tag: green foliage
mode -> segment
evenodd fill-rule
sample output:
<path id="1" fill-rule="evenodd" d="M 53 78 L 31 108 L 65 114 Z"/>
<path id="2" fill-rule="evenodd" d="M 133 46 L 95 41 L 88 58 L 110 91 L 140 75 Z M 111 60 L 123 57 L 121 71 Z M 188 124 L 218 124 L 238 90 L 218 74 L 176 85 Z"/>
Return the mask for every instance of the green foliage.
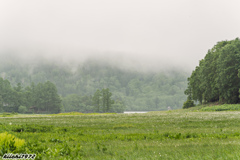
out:
<path id="1" fill-rule="evenodd" d="M 239 101 L 240 78 L 238 76 L 238 71 L 240 68 L 240 40 L 238 39 L 237 39 L 226 45 L 222 48 L 221 53 L 218 60 L 219 60 L 218 65 L 219 63 L 219 77 L 218 81 L 221 100 L 225 101 L 227 103 L 238 103 Z"/>
<path id="2" fill-rule="evenodd" d="M 58 116 L 62 114 L 54 114 L 50 116 L 44 116 L 38 115 L 29 117 L 13 118 L 1 118 L 0 131 L 5 133 L 8 132 L 7 137 L 9 143 L 5 143 L 9 151 L 7 151 L 6 147 L 2 149 L 2 153 L 33 153 L 37 154 L 36 159 L 78 159 L 166 159 L 238 159 L 240 158 L 238 141 L 240 137 L 239 127 L 240 122 L 239 115 L 235 112 L 191 112 L 188 110 L 172 110 L 174 111 L 154 112 L 139 114 L 94 114 Z M 19 139 L 24 141 L 24 145 L 14 145 L 22 143 L 14 143 L 8 135 L 15 136 L 14 140 Z M 25 129 L 19 132 L 14 131 L 15 128 Z M 0 144 L 3 141 L 0 133 Z M 12 125 L 8 125 L 11 121 Z"/>
<path id="3" fill-rule="evenodd" d="M 189 99 L 185 102 L 184 101 L 183 108 L 183 109 L 187 109 L 188 108 L 196 106 L 194 105 L 194 101 L 193 101 Z"/>
<path id="4" fill-rule="evenodd" d="M 93 96 L 82 96 L 74 94 L 68 95 L 68 96 L 63 98 L 63 102 L 64 110 L 65 112 L 69 112 L 73 111 L 78 112 L 86 112 L 84 113 L 93 112 L 103 113 L 110 112 L 121 113 L 124 111 L 125 107 L 124 102 L 123 102 L 118 99 L 115 101 L 111 98 L 112 94 L 109 90 L 108 88 L 106 89 L 102 89 L 101 92 L 98 88 L 97 90 L 94 94 Z"/>
<path id="5" fill-rule="evenodd" d="M 239 111 L 240 109 L 240 105 L 238 104 L 225 104 L 224 105 L 220 105 L 205 107 L 200 110 L 202 111 Z"/>
<path id="6" fill-rule="evenodd" d="M 11 85 L 15 87 L 14 92 L 14 96 L 9 97 L 8 102 L 14 102 L 13 108 L 7 107 L 4 109 L 9 109 L 8 112 L 17 111 L 20 105 L 25 106 L 29 109 L 27 113 L 36 112 L 42 113 L 55 112 L 59 109 L 53 109 L 49 111 L 42 100 L 46 95 L 37 93 L 46 90 L 45 86 L 42 91 L 35 91 L 40 83 L 44 84 L 45 82 L 49 81 L 55 84 L 59 95 L 62 97 L 64 107 L 62 111 L 69 112 L 73 111 L 82 112 L 101 112 L 100 108 L 96 109 L 96 104 L 89 104 L 89 97 L 95 93 L 97 89 L 108 88 L 112 94 L 111 99 L 116 102 L 118 100 L 124 102 L 124 107 L 116 111 L 112 107 L 116 104 L 112 104 L 109 109 L 115 112 L 120 112 L 125 109 L 126 110 L 166 110 L 169 105 L 174 109 L 181 108 L 186 97 L 183 93 L 187 85 L 186 79 L 189 74 L 182 71 L 176 70 L 160 71 L 156 73 L 147 73 L 128 70 L 123 70 L 112 66 L 107 63 L 103 63 L 91 60 L 85 62 L 81 64 L 69 64 L 63 63 L 59 64 L 55 62 L 42 59 L 33 63 L 33 60 L 23 63 L 17 55 L 5 54 L 0 60 L 0 75 L 11 82 Z M 35 101 L 37 96 L 40 101 Z M 9 61 L 4 61 L 3 59 L 7 59 Z M 37 106 L 40 109 L 33 108 Z M 34 90 L 35 94 L 31 94 Z M 119 107 L 122 104 L 118 103 Z M 47 95 L 50 92 L 46 92 Z M 82 97 L 86 96 L 85 99 Z"/>
<path id="7" fill-rule="evenodd" d="M 9 108 L 14 106 L 10 105 L 12 104 L 11 101 L 11 96 L 13 91 L 11 87 L 10 82 L 8 80 L 4 80 L 4 79 L 0 77 L 0 111 L 4 111 L 5 109 L 5 108 L 9 107 Z"/>
<path id="8" fill-rule="evenodd" d="M 14 112 L 11 113 L 7 112 L 2 112 L 4 113 L 0 114 L 0 118 L 1 116 L 4 117 L 12 117 L 16 115 L 18 115 L 18 113 Z"/>
<path id="9" fill-rule="evenodd" d="M 21 113 L 26 113 L 27 111 L 27 107 L 25 106 L 21 106 L 18 108 L 18 112 Z"/>
<path id="10" fill-rule="evenodd" d="M 111 98 L 112 94 L 107 87 L 105 90 L 104 87 L 101 91 L 99 90 L 96 91 L 92 99 L 93 103 L 95 106 L 95 111 L 100 112 L 117 112 L 122 113 L 124 110 L 124 106 L 123 102 L 122 102 L 118 100 L 116 101 L 117 103 L 112 99 Z"/>
<path id="11" fill-rule="evenodd" d="M 189 99 L 202 103 L 202 101 L 205 103 L 220 101 L 220 102 L 234 104 L 232 103 L 237 103 L 240 101 L 239 96 L 240 80 L 239 76 L 240 62 L 240 41 L 237 37 L 235 40 L 218 42 L 211 50 L 209 50 L 207 54 L 203 60 L 201 60 L 199 64 L 188 79 L 188 86 L 185 92 Z"/>
<path id="12" fill-rule="evenodd" d="M 93 102 L 93 104 L 95 107 L 96 112 L 100 112 L 101 101 L 101 97 L 102 95 L 100 90 L 98 89 L 97 89 L 93 96 L 92 100 Z"/>
<path id="13" fill-rule="evenodd" d="M 128 129 L 134 127 L 133 125 L 129 124 L 119 124 L 121 125 L 117 125 L 113 126 L 113 129 Z"/>
<path id="14" fill-rule="evenodd" d="M 49 131 L 53 132 L 54 129 L 53 126 L 37 125 L 31 126 L 33 125 L 23 125 L 19 126 L 13 126 L 11 130 L 14 132 L 51 132 Z"/>
<path id="15" fill-rule="evenodd" d="M 4 80 L 0 77 L 0 111 L 3 112 L 3 111 L 8 112 L 18 112 L 22 113 L 31 112 L 30 109 L 32 109 L 32 112 L 43 113 L 59 113 L 62 103 L 61 105 L 61 100 L 59 95 L 58 95 L 56 87 L 52 82 L 48 81 L 44 83 L 39 83 L 36 85 L 33 83 L 25 88 L 23 88 L 19 82 L 16 87 L 12 88 L 9 81 L 8 80 Z"/>
<path id="16" fill-rule="evenodd" d="M 16 153 L 22 149 L 23 146 L 24 148 L 25 141 L 21 139 L 17 138 L 13 135 L 9 134 L 6 132 L 2 133 L 0 133 L 0 156 L 2 156 L 6 153 Z"/>
<path id="17" fill-rule="evenodd" d="M 32 93 L 35 95 L 34 100 L 35 103 L 33 105 L 37 107 L 37 112 L 55 113 L 59 113 L 60 112 L 61 102 L 60 96 L 58 95 L 56 86 L 52 83 L 52 82 L 48 81 L 44 83 L 38 83 L 38 85 L 34 88 L 34 92 L 36 93 Z"/>
<path id="18" fill-rule="evenodd" d="M 110 112 L 119 113 L 123 113 L 126 108 L 126 106 L 124 102 L 118 99 L 117 100 L 116 99 L 112 105 L 112 107 L 110 111 Z"/>

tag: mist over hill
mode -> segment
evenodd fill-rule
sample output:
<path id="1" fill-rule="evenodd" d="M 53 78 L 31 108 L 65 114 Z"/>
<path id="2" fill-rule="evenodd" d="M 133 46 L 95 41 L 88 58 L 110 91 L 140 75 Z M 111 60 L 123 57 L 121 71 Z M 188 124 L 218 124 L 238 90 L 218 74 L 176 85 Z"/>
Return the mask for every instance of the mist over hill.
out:
<path id="1" fill-rule="evenodd" d="M 174 109 L 181 108 L 183 103 L 186 99 L 184 92 L 187 86 L 187 79 L 189 73 L 180 69 L 164 69 L 157 71 L 155 70 L 151 71 L 134 69 L 130 67 L 122 67 L 115 63 L 115 65 L 108 59 L 104 60 L 102 59 L 90 58 L 87 60 L 81 62 L 73 61 L 61 61 L 61 58 L 57 59 L 50 59 L 43 56 L 38 56 L 27 58 L 14 54 L 1 54 L 0 67 L 0 73 L 1 77 L 10 81 L 13 86 L 20 82 L 25 87 L 33 82 L 36 83 L 50 81 L 56 85 L 59 93 L 63 99 L 69 95 L 74 94 L 83 96 L 86 95 L 93 95 L 97 89 L 108 88 L 113 94 L 113 99 L 119 99 L 124 102 L 126 106 L 126 110 L 166 110 L 169 105 Z"/>
<path id="2" fill-rule="evenodd" d="M 181 107 L 182 103 L 186 98 L 184 94 L 184 88 L 186 88 L 187 78 L 198 63 L 200 59 L 203 59 L 208 49 L 220 40 L 229 40 L 235 38 L 239 33 L 240 22 L 238 16 L 240 1 L 223 1 L 215 2 L 206 0 L 199 2 L 189 0 L 181 1 L 154 0 L 150 1 L 142 0 L 125 1 L 99 0 L 83 1 L 73 0 L 69 1 L 57 0 L 46 1 L 16 0 L 8 0 L 0 4 L 0 73 L 2 77 L 10 80 L 12 85 L 16 85 L 20 81 L 25 87 L 32 82 L 43 82 L 49 80 L 56 84 L 59 93 L 64 99 L 68 94 L 91 95 L 99 88 L 107 87 L 112 91 L 115 98 L 120 97 L 124 100 L 129 110 L 155 110 L 164 109 L 168 106 L 175 108 Z M 2 54 L 6 54 L 5 58 Z"/>

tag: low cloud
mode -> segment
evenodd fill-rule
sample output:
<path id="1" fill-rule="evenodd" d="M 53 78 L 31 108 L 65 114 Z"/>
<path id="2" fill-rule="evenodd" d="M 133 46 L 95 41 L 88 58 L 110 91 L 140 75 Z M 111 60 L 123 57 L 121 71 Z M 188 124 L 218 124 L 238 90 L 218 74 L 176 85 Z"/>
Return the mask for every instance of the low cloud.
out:
<path id="1" fill-rule="evenodd" d="M 61 62 L 73 62 L 77 63 L 84 62 L 90 59 L 100 60 L 106 63 L 124 68 L 146 71 L 155 71 L 176 68 L 192 71 L 198 63 L 206 54 L 208 49 L 212 48 L 218 41 L 234 39 L 240 35 L 240 31 L 239 11 L 240 1 L 235 0 L 231 1 L 209 1 L 205 0 L 197 2 L 189 0 L 175 1 L 164 0 L 162 1 L 154 0 L 150 1 L 142 0 L 118 1 L 104 0 L 100 2 L 96 0 L 82 1 L 73 0 L 69 1 L 59 0 L 46 1 L 48 0 L 37 1 L 25 0 L 20 1 L 16 0 L 3 1 L 0 7 L 0 52 L 4 53 L 11 52 L 17 54 L 26 59 L 33 57 L 42 57 Z"/>

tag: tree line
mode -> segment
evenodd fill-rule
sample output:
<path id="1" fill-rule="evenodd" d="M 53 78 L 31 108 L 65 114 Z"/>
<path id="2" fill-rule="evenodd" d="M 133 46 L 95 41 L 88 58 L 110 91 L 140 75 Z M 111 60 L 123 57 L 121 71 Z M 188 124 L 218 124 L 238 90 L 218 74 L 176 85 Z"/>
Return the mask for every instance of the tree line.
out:
<path id="1" fill-rule="evenodd" d="M 67 96 L 63 98 L 63 112 L 70 112 L 74 111 L 81 112 L 91 112 L 104 113 L 108 112 L 121 113 L 126 109 L 126 106 L 123 100 L 119 99 L 115 99 L 115 101 L 112 97 L 112 94 L 108 88 L 104 88 L 101 90 L 97 89 L 94 95 L 86 96 L 88 95 L 80 96 L 82 95 L 73 94 L 67 95 Z"/>
<path id="2" fill-rule="evenodd" d="M 189 73 L 179 70 L 173 70 L 154 72 L 143 72 L 118 68 L 107 64 L 107 62 L 102 62 L 91 60 L 82 63 L 76 64 L 62 63 L 44 59 L 37 58 L 29 61 L 20 58 L 15 54 L 11 55 L 10 53 L 5 55 L 1 53 L 0 66 L 0 76 L 10 81 L 13 86 L 17 86 L 17 83 L 21 83 L 24 88 L 34 82 L 35 84 L 50 81 L 56 85 L 58 93 L 62 98 L 65 111 L 66 110 L 70 110 L 66 107 L 75 108 L 76 97 L 82 100 L 78 104 L 84 111 L 89 112 L 90 95 L 94 95 L 97 89 L 108 88 L 113 94 L 112 99 L 116 101 L 124 101 L 127 110 L 142 110 L 146 111 L 159 110 L 167 110 L 168 105 L 173 109 L 181 108 L 187 96 L 183 93 L 187 86 L 187 82 L 186 80 Z"/>
<path id="3" fill-rule="evenodd" d="M 36 86 L 33 82 L 31 85 L 24 88 L 22 87 L 21 83 L 18 83 L 16 87 L 12 87 L 10 83 L 7 79 L 0 78 L 0 112 L 11 112 L 32 113 L 59 113 L 61 109 L 61 99 L 57 92 L 57 88 L 56 87 L 52 82 L 48 81 L 44 83 L 38 83 Z"/>
<path id="4" fill-rule="evenodd" d="M 76 94 L 72 94 L 67 96 L 63 98 L 58 94 L 56 86 L 52 82 L 48 81 L 41 83 L 36 84 L 32 83 L 30 86 L 22 87 L 21 83 L 18 83 L 16 86 L 12 87 L 10 83 L 7 79 L 0 78 L 0 112 L 8 112 L 31 113 L 49 113 L 70 112 L 74 111 L 83 112 L 123 112 L 125 108 L 124 102 L 118 99 L 116 101 L 111 98 L 112 94 L 107 87 L 101 90 L 97 90 L 94 95 L 86 96 L 88 95 L 81 96 Z"/>
<path id="5" fill-rule="evenodd" d="M 204 103 L 215 102 L 227 103 L 232 104 L 239 103 L 240 101 L 239 95 L 240 83 L 240 42 L 239 37 L 235 39 L 230 41 L 222 41 L 217 43 L 213 48 L 209 50 L 204 59 L 199 62 L 199 66 L 197 66 L 188 79 L 188 86 L 184 93 L 188 96 L 187 100 L 184 104 L 184 107 L 189 107 L 194 105 L 192 101 L 200 102 L 200 104 Z"/>

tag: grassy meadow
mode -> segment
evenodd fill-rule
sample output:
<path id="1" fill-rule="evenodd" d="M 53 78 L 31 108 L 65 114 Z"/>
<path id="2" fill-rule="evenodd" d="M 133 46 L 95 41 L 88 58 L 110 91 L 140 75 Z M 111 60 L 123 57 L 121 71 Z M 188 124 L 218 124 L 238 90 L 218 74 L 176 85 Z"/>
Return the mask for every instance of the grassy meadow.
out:
<path id="1" fill-rule="evenodd" d="M 77 114 L 77 113 L 50 115 L 16 115 L 0 117 L 0 139 L 7 134 L 15 137 L 22 143 L 15 147 L 7 147 L 10 143 L 0 141 L 0 155 L 6 153 L 33 153 L 37 154 L 36 159 L 87 159 L 91 160 L 100 159 L 108 159 L 125 160 L 140 159 L 145 160 L 154 159 L 185 159 L 202 159 L 219 159 L 223 160 L 236 159 L 240 159 L 240 111 L 236 111 L 206 112 L 201 109 L 197 110 L 190 109 L 188 110 L 179 110 L 155 112 L 136 114 Z M 24 140 L 24 143 L 20 140 Z"/>

